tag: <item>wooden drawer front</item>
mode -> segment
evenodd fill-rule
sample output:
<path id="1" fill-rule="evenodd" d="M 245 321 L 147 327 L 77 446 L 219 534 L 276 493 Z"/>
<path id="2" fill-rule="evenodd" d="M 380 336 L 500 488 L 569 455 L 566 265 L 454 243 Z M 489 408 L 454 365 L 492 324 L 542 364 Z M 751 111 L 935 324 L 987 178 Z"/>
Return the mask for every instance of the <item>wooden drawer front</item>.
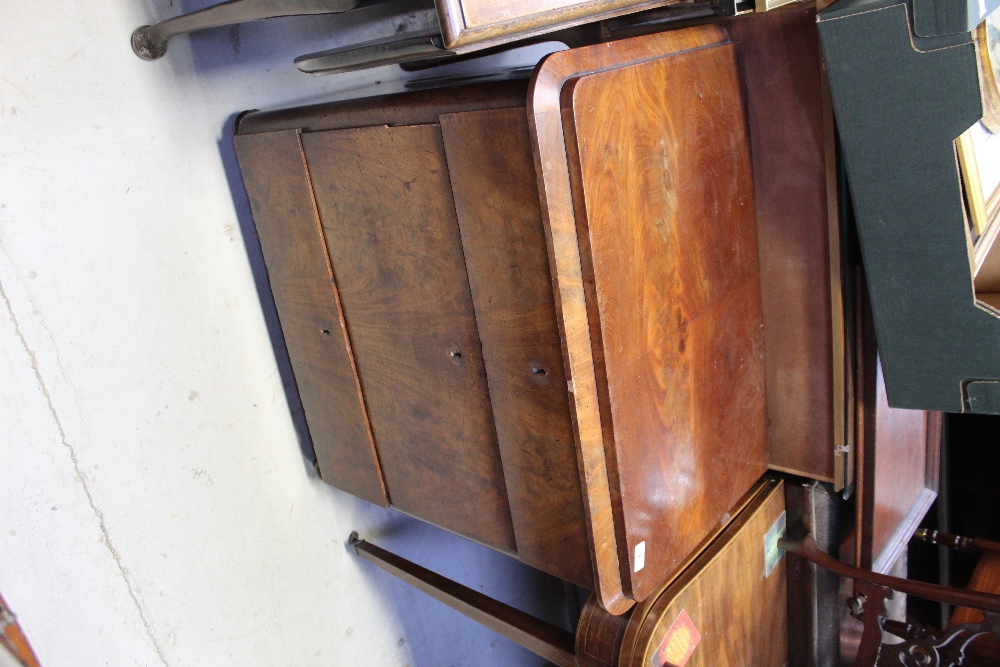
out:
<path id="1" fill-rule="evenodd" d="M 322 476 L 328 483 L 381 506 L 388 505 L 350 352 L 349 343 L 338 309 L 337 291 L 332 279 L 297 129 L 236 137 L 236 146 L 279 317 Z"/>
<path id="2" fill-rule="evenodd" d="M 594 585 L 560 343 L 535 172 L 525 108 L 512 108 L 441 115 L 441 125 L 489 385 L 519 557 L 523 562 L 585 587 Z"/>
<path id="3" fill-rule="evenodd" d="M 303 143 L 335 276 L 391 504 L 398 509 L 490 545 L 511 551 L 516 549 L 479 338 L 439 126 L 435 124 L 395 127 L 379 126 L 304 134 Z"/>

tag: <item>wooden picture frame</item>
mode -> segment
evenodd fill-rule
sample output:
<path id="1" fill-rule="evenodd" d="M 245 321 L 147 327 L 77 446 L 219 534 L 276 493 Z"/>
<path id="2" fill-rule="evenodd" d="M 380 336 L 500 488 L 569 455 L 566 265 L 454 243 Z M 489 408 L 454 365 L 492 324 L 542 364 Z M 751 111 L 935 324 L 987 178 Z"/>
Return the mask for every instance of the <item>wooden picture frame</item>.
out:
<path id="1" fill-rule="evenodd" d="M 994 252 L 1000 232 L 1000 224 L 994 224 L 1000 213 L 1000 13 L 994 13 L 980 24 L 972 34 L 976 48 L 984 117 L 955 140 L 968 216 L 970 243 L 970 259 L 977 300 L 1000 310 L 1000 251 Z"/>
<path id="2" fill-rule="evenodd" d="M 997 156 L 996 160 L 1000 165 L 1000 135 L 995 135 L 980 121 L 960 136 L 956 143 L 962 178 L 969 216 L 970 229 L 973 234 L 973 242 L 975 246 L 986 232 L 1000 207 L 1000 179 L 996 180 L 992 179 L 986 163 L 992 162 L 986 154 L 995 148 Z"/>
<path id="3" fill-rule="evenodd" d="M 956 144 L 968 217 L 968 227 L 971 271 L 977 300 L 1000 310 L 1000 245 L 996 242 L 1000 233 L 1000 225 L 996 222 L 1000 214 L 1000 134 L 992 134 L 981 120 L 964 133 L 956 140 Z M 986 159 L 993 164 L 984 169 Z"/>
<path id="4" fill-rule="evenodd" d="M 1000 206 L 1000 84 L 998 80 L 1000 71 L 1000 15 L 990 15 L 972 33 L 977 55 L 978 75 L 982 99 L 983 118 L 963 134 L 956 141 L 974 243 L 984 234 Z"/>
<path id="5" fill-rule="evenodd" d="M 977 300 L 1000 310 L 1000 246 L 996 241 L 1000 233 L 1000 225 L 996 222 L 1000 214 L 1000 134 L 993 134 L 986 126 L 984 121 L 980 121 L 967 130 L 955 141 L 969 219 L 968 227 L 972 276 Z M 994 164 L 985 169 L 983 163 L 986 159 Z M 995 174 L 995 179 L 983 179 Z"/>

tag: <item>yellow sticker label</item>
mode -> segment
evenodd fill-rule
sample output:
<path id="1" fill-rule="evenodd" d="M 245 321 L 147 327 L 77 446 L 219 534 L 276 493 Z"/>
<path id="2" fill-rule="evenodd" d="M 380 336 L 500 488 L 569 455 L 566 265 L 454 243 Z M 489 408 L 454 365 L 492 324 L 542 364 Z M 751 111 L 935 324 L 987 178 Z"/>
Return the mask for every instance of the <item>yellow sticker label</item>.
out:
<path id="1" fill-rule="evenodd" d="M 652 663 L 654 667 L 683 667 L 687 663 L 701 639 L 701 636 L 686 610 L 682 610 L 669 629 L 659 647 L 652 657 Z"/>

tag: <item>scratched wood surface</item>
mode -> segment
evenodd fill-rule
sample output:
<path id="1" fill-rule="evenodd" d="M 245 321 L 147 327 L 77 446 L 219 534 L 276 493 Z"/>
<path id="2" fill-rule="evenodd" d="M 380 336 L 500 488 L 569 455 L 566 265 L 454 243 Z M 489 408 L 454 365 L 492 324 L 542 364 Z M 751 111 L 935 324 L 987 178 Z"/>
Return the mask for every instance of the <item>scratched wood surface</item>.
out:
<path id="1" fill-rule="evenodd" d="M 525 110 L 521 108 L 454 113 L 441 116 L 441 126 L 488 380 L 518 552 L 521 561 L 582 586 L 592 587 L 593 579 L 571 423 L 535 173 Z"/>
<path id="2" fill-rule="evenodd" d="M 769 464 L 775 468 L 834 483 L 835 446 L 847 444 L 845 431 L 843 318 L 839 265 L 839 222 L 836 207 L 829 204 L 831 194 L 836 202 L 836 179 L 831 182 L 827 140 L 829 108 L 824 107 L 822 65 L 814 7 L 800 5 L 727 23 L 734 44 L 745 89 L 754 171 L 754 190 L 759 248 L 768 408 Z"/>
<path id="3" fill-rule="evenodd" d="M 351 352 L 351 344 L 338 307 L 339 297 L 331 272 L 297 130 L 236 137 L 236 148 L 268 272 L 268 276 L 322 478 L 348 492 L 384 507 L 388 504 Z"/>
<path id="4" fill-rule="evenodd" d="M 633 599 L 642 600 L 664 582 L 762 474 L 766 465 L 765 394 L 753 187 L 744 117 L 732 48 L 722 45 L 578 79 L 572 91 L 574 153 L 579 156 L 582 203 L 577 215 L 585 284 L 591 287 L 587 302 L 594 340 L 598 393 L 604 405 L 605 438 L 613 453 L 608 459 L 625 590 Z"/>
<path id="5" fill-rule="evenodd" d="M 576 637 L 577 654 L 589 664 L 605 667 L 660 667 L 666 663 L 653 657 L 683 610 L 702 639 L 695 642 L 687 666 L 779 667 L 787 662 L 786 572 L 783 558 L 768 576 L 764 567 L 764 536 L 784 511 L 783 482 L 776 480 L 766 480 L 754 488 L 733 520 L 712 543 L 702 551 L 678 578 L 622 616 L 610 616 L 592 597 L 583 609 Z"/>
<path id="6" fill-rule="evenodd" d="M 685 610 L 701 636 L 686 667 L 715 667 L 721 665 L 753 667 L 780 667 L 787 663 L 786 561 L 783 557 L 769 576 L 765 575 L 763 538 L 784 511 L 783 485 L 779 482 L 772 485 L 684 574 L 661 595 L 644 619 L 643 628 L 633 646 L 622 648 L 620 667 L 638 667 L 653 664 L 653 656 L 679 614 Z"/>
<path id="7" fill-rule="evenodd" d="M 584 276 L 581 261 L 581 236 L 577 232 L 576 208 L 571 180 L 561 98 L 566 84 L 585 74 L 590 75 L 726 42 L 725 34 L 715 26 L 677 31 L 555 53 L 549 56 L 537 70 L 529 88 L 528 110 L 542 205 L 563 355 L 572 397 L 570 402 L 587 518 L 588 535 L 594 560 L 596 594 L 602 606 L 612 614 L 623 614 L 635 601 L 626 595 L 623 580 L 630 571 L 628 560 L 621 568 L 605 448 L 607 435 L 602 427 Z M 607 441 L 607 451 L 613 451 L 611 443 Z"/>
<path id="8" fill-rule="evenodd" d="M 434 125 L 371 127 L 304 134 L 303 142 L 338 287 L 391 503 L 400 510 L 498 548 L 515 551 L 515 542 L 478 333 L 439 126 Z"/>

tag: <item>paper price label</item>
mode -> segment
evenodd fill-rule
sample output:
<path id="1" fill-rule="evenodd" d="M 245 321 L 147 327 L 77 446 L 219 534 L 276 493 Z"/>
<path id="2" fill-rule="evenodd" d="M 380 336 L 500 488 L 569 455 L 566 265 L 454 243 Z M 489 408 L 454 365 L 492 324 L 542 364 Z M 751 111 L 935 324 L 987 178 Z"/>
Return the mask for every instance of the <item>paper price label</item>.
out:
<path id="1" fill-rule="evenodd" d="M 671 626 L 651 660 L 653 667 L 684 667 L 694 652 L 701 639 L 701 636 L 686 610 L 682 610 Z"/>

